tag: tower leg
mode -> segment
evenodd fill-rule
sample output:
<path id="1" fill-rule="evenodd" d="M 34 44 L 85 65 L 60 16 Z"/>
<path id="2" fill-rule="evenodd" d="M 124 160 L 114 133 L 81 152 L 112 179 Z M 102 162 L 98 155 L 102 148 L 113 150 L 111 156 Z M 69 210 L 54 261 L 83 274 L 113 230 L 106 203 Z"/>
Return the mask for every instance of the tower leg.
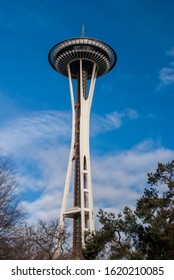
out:
<path id="1" fill-rule="evenodd" d="M 79 71 L 77 75 L 77 87 L 76 102 L 74 95 L 71 70 L 71 65 L 68 63 L 68 71 L 70 92 L 72 109 L 72 139 L 69 160 L 66 179 L 62 205 L 60 216 L 59 230 L 58 235 L 59 237 L 58 250 L 60 249 L 61 241 L 61 233 L 64 226 L 64 218 L 73 218 L 73 251 L 75 259 L 80 257 L 85 240 L 85 231 L 94 231 L 94 223 L 93 202 L 92 191 L 91 168 L 90 162 L 89 139 L 89 132 L 90 114 L 94 89 L 97 75 L 97 67 L 95 63 L 93 65 L 91 80 L 89 86 L 89 91 L 87 88 L 88 71 L 83 64 L 83 60 L 80 58 L 79 65 Z M 74 203 L 73 208 L 67 209 L 71 180 L 73 171 L 74 169 Z"/>
<path id="2" fill-rule="evenodd" d="M 93 65 L 92 77 L 91 78 L 89 90 L 87 88 L 87 78 L 88 74 L 87 70 L 83 66 L 83 60 L 80 60 L 80 80 L 81 88 L 80 86 L 81 103 L 81 107 L 80 130 L 80 165 L 81 187 L 81 232 L 82 246 L 84 246 L 85 236 L 85 231 L 90 231 L 90 232 L 94 231 L 94 218 L 93 207 L 92 184 L 91 171 L 90 156 L 89 142 L 90 120 L 90 114 L 91 108 L 94 89 L 96 80 L 97 70 L 96 64 Z"/>

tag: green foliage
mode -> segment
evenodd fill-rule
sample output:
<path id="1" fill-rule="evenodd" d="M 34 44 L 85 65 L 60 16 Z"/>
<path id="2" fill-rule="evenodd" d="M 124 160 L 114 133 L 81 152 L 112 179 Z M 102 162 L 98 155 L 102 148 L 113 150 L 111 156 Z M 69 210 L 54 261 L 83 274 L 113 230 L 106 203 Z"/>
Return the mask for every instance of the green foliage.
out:
<path id="1" fill-rule="evenodd" d="M 115 227 L 116 225 L 114 224 L 115 220 L 114 219 L 115 217 L 113 213 L 111 213 L 107 214 L 107 213 L 100 210 L 98 216 L 101 224 L 103 224 L 103 227 L 101 231 L 97 231 L 94 235 L 94 233 L 90 234 L 87 234 L 86 239 L 86 250 L 84 250 L 83 255 L 85 259 L 89 259 L 90 260 L 95 259 L 98 255 L 104 248 L 106 243 L 111 242 L 114 237 L 115 233 Z"/>
<path id="2" fill-rule="evenodd" d="M 137 201 L 134 211 L 127 207 L 125 207 L 122 213 L 119 213 L 117 217 L 112 213 L 107 213 L 100 209 L 98 215 L 102 228 L 86 238 L 86 247 L 84 251 L 84 259 L 91 259 L 101 258 L 110 259 L 174 259 L 174 161 L 171 162 L 166 164 L 158 163 L 158 165 L 155 173 L 148 173 L 148 183 L 151 187 L 145 189 L 143 194 Z"/>

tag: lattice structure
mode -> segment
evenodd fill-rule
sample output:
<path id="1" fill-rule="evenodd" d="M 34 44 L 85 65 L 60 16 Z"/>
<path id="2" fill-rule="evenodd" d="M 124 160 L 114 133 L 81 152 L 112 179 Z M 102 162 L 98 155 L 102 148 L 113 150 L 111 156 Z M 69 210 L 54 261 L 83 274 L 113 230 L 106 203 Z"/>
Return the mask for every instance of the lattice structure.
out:
<path id="1" fill-rule="evenodd" d="M 111 70 L 115 66 L 117 58 L 114 50 L 108 45 L 98 40 L 90 38 L 83 37 L 81 38 L 77 38 L 69 39 L 55 45 L 49 52 L 49 62 L 54 69 L 63 75 L 68 77 L 69 81 L 70 92 L 72 108 L 72 137 L 70 153 L 67 173 L 60 217 L 60 229 L 64 228 L 64 222 L 65 218 L 69 218 L 73 219 L 73 251 L 76 258 L 80 258 L 81 252 L 84 245 L 85 231 L 94 231 L 94 219 L 93 206 L 92 187 L 89 142 L 89 135 L 90 113 L 96 78 L 105 74 Z M 74 200 L 72 208 L 67 209 L 71 180 L 74 174 L 74 184 L 73 188 L 74 192 Z M 76 89 L 74 89 L 73 79 L 76 80 Z M 61 242 L 61 237 L 59 240 L 58 249 L 59 249 Z"/>

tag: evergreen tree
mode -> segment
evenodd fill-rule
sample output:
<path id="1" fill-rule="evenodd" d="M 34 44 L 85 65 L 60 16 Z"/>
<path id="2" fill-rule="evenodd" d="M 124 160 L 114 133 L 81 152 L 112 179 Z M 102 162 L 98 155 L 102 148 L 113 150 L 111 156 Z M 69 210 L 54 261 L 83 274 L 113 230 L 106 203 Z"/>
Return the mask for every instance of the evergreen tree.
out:
<path id="1" fill-rule="evenodd" d="M 134 211 L 127 207 L 124 208 L 123 212 L 118 214 L 117 217 L 112 213 L 108 213 L 102 210 L 99 211 L 98 216 L 102 227 L 93 234 L 86 237 L 86 247 L 83 253 L 85 259 L 94 259 L 98 258 L 111 259 L 174 259 L 174 160 L 166 164 L 158 163 L 155 173 L 147 173 L 149 188 L 145 188 L 143 195 L 138 199 Z"/>

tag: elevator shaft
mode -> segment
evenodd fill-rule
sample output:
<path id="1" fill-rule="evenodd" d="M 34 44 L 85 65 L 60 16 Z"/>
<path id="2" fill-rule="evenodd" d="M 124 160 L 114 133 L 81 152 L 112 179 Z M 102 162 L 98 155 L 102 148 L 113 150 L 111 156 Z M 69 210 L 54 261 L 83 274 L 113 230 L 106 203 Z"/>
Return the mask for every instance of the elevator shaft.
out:
<path id="1" fill-rule="evenodd" d="M 81 208 L 81 178 L 80 169 L 81 171 L 80 165 L 81 167 L 80 158 L 80 135 L 81 131 L 80 131 L 81 109 L 81 100 L 83 97 L 86 101 L 87 95 L 87 78 L 88 74 L 86 69 L 82 68 L 82 77 L 81 79 L 80 71 L 77 75 L 76 85 L 77 87 L 76 93 L 75 110 L 75 137 L 74 135 L 75 141 L 74 151 L 75 153 L 74 160 L 75 162 L 74 167 L 75 165 L 74 172 L 74 207 L 78 207 Z M 81 217 L 81 213 L 77 213 L 74 215 L 73 226 L 73 249 L 74 255 L 78 255 L 81 254 L 82 246 L 82 242 Z M 82 88 L 82 93 L 81 91 Z"/>

